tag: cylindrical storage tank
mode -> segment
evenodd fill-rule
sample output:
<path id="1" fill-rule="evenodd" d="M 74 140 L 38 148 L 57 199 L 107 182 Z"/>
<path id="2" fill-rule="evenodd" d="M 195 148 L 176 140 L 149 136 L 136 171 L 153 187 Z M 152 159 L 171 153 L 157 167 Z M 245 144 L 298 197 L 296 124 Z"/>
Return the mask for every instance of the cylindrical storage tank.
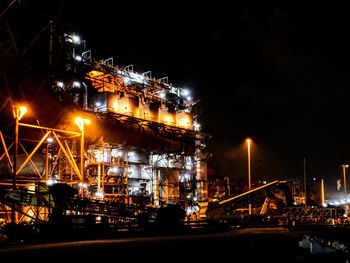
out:
<path id="1" fill-rule="evenodd" d="M 191 113 L 185 112 L 179 112 L 176 114 L 177 118 L 177 126 L 181 128 L 189 129 L 193 129 L 193 117 Z"/>

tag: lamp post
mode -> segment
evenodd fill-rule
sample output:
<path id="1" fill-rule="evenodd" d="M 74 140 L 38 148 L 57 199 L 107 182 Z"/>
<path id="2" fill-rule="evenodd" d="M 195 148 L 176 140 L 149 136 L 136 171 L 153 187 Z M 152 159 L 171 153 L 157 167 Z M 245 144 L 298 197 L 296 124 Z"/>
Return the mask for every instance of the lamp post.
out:
<path id="1" fill-rule="evenodd" d="M 248 160 L 248 189 L 250 192 L 251 188 L 251 168 L 250 155 L 251 139 L 249 138 L 247 139 L 246 140 L 247 144 Z M 251 215 L 251 202 L 249 202 L 249 215 Z"/>
<path id="2" fill-rule="evenodd" d="M 19 126 L 19 122 L 27 111 L 27 109 L 25 106 L 15 105 L 13 107 L 13 114 L 15 121 L 15 145 L 13 163 L 12 171 L 13 175 L 12 182 L 12 187 L 14 191 L 17 188 L 16 184 L 17 162 L 18 148 L 18 140 Z M 15 212 L 15 205 L 13 201 L 12 205 L 11 214 L 11 223 L 16 223 Z"/>
<path id="3" fill-rule="evenodd" d="M 348 211 L 346 210 L 348 210 L 347 199 L 347 188 L 346 173 L 346 168 L 350 167 L 348 166 L 350 165 L 344 164 L 342 165 L 341 165 L 343 169 L 344 184 L 344 188 L 345 202 L 345 212 L 346 216 L 348 215 Z"/>
<path id="4" fill-rule="evenodd" d="M 90 120 L 79 117 L 78 116 L 75 120 L 75 122 L 78 126 L 81 132 L 80 151 L 80 158 L 81 156 L 80 165 L 80 170 L 83 186 L 84 184 L 84 145 L 85 128 L 85 124 L 90 124 Z M 82 191 L 81 196 L 84 197 L 84 189 L 82 189 Z"/>

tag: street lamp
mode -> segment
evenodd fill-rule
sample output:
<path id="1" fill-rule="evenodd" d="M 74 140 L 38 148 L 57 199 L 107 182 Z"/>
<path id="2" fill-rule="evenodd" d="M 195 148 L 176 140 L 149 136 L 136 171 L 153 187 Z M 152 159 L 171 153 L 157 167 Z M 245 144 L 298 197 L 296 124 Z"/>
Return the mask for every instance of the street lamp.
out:
<path id="1" fill-rule="evenodd" d="M 13 114 L 15 121 L 15 149 L 14 154 L 13 169 L 13 189 L 16 189 L 16 180 L 17 164 L 18 146 L 18 138 L 19 126 L 19 122 L 27 111 L 27 109 L 25 106 L 15 105 L 13 107 Z"/>
<path id="2" fill-rule="evenodd" d="M 81 132 L 80 154 L 81 156 L 80 167 L 80 171 L 82 179 L 83 184 L 84 182 L 84 140 L 85 128 L 85 124 L 90 124 L 90 120 L 79 117 L 77 117 L 74 122 L 76 123 L 79 128 Z M 82 194 L 81 192 L 82 197 L 84 197 L 84 190 L 82 190 Z"/>
<path id="3" fill-rule="evenodd" d="M 14 152 L 13 165 L 12 170 L 13 176 L 12 180 L 13 184 L 12 186 L 14 191 L 16 188 L 16 179 L 17 165 L 18 145 L 18 144 L 19 122 L 25 114 L 27 112 L 27 108 L 24 106 L 18 105 L 14 105 L 13 108 L 13 114 L 15 121 L 15 147 Z M 11 216 L 11 223 L 16 223 L 15 212 L 15 205 L 16 204 L 12 203 Z"/>
<path id="4" fill-rule="evenodd" d="M 246 140 L 247 144 L 248 160 L 248 189 L 250 192 L 251 188 L 251 168 L 250 155 L 251 139 L 249 138 L 247 139 Z M 251 213 L 251 204 L 249 201 L 249 216 Z"/>
<path id="5" fill-rule="evenodd" d="M 346 168 L 350 167 L 348 166 L 350 165 L 344 164 L 342 165 L 341 165 L 343 169 L 344 184 L 344 188 L 345 202 L 345 212 L 346 216 L 348 215 L 348 211 L 347 198 L 347 188 L 346 173 Z"/>

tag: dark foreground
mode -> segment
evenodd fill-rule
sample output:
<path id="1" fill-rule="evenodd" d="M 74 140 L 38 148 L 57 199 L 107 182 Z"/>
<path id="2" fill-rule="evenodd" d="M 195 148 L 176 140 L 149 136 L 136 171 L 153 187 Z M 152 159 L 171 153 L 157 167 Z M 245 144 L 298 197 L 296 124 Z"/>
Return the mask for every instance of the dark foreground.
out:
<path id="1" fill-rule="evenodd" d="M 311 254 L 309 250 L 299 247 L 298 243 L 304 234 L 298 231 L 292 231 L 282 228 L 248 228 L 246 229 L 236 229 L 225 232 L 206 234 L 170 236 L 142 237 L 81 241 L 12 246 L 0 249 L 0 259 L 14 260 L 11 262 L 17 262 L 24 260 L 32 262 L 77 262 L 102 262 L 106 261 L 119 262 L 126 260 L 127 262 L 243 262 L 347 262 L 348 255 L 343 253 Z"/>

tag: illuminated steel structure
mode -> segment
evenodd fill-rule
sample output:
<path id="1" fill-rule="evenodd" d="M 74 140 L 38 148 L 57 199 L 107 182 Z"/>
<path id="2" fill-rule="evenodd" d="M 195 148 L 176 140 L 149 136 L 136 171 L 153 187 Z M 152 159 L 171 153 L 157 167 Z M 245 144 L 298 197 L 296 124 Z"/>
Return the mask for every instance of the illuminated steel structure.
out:
<path id="1" fill-rule="evenodd" d="M 15 183 L 11 184 L 11 172 L 4 172 L 0 179 L 0 219 L 18 223 L 29 220 L 48 221 L 52 208 L 47 186 L 60 182 L 67 183 L 78 190 L 78 198 L 89 198 L 91 202 L 100 201 L 114 213 L 114 202 L 122 203 L 126 205 L 149 205 L 156 208 L 168 203 L 181 203 L 189 214 L 200 211 L 194 203 L 208 200 L 206 163 L 208 155 L 205 151 L 205 141 L 210 137 L 201 131 L 198 109 L 198 100 L 193 100 L 188 90 L 175 87 L 168 82 L 168 78 L 154 79 L 150 71 L 140 74 L 134 71 L 132 65 L 121 67 L 113 65 L 113 59 L 95 60 L 91 57 L 91 51 L 86 49 L 86 42 L 75 35 L 65 34 L 58 39 L 64 53 L 58 56 L 67 58 L 63 64 L 54 63 L 52 81 L 50 95 L 56 103 L 53 110 L 57 118 L 52 118 L 42 115 L 45 126 L 19 122 L 19 117 L 16 125 L 21 135 L 15 143 L 11 138 L 17 137 L 10 134 L 5 138 L 0 130 L 1 148 L 0 165 L 4 171 L 13 169 L 14 164 L 19 165 L 12 177 Z M 11 159 L 10 152 L 16 143 L 20 147 L 20 153 L 15 152 L 15 160 Z M 79 205 L 71 208 L 72 213 L 79 214 Z M 14 209 L 22 215 L 14 221 Z M 55 58 L 50 57 L 50 62 L 55 62 Z M 14 200 L 17 205 L 10 208 Z"/>
<path id="2" fill-rule="evenodd" d="M 135 72 L 132 65 L 120 67 L 113 64 L 113 58 L 102 60 L 94 60 L 91 56 L 91 51 L 86 49 L 86 42 L 81 40 L 76 34 L 64 34 L 63 41 L 69 56 L 66 67 L 75 76 L 69 78 L 65 76 L 56 78 L 53 82 L 53 87 L 62 100 L 68 100 L 90 117 L 94 131 L 89 128 L 85 133 L 88 143 L 86 149 L 85 164 L 86 182 L 89 186 L 89 193 L 93 196 L 108 198 L 115 198 L 119 197 L 128 203 L 133 202 L 141 197 L 148 197 L 153 205 L 159 205 L 163 203 L 183 201 L 198 201 L 207 199 L 207 184 L 205 142 L 208 136 L 200 131 L 199 114 L 195 111 L 199 100 L 193 100 L 187 89 L 175 87 L 169 83 L 167 77 L 159 79 L 152 77 L 151 70 L 140 74 Z"/>

